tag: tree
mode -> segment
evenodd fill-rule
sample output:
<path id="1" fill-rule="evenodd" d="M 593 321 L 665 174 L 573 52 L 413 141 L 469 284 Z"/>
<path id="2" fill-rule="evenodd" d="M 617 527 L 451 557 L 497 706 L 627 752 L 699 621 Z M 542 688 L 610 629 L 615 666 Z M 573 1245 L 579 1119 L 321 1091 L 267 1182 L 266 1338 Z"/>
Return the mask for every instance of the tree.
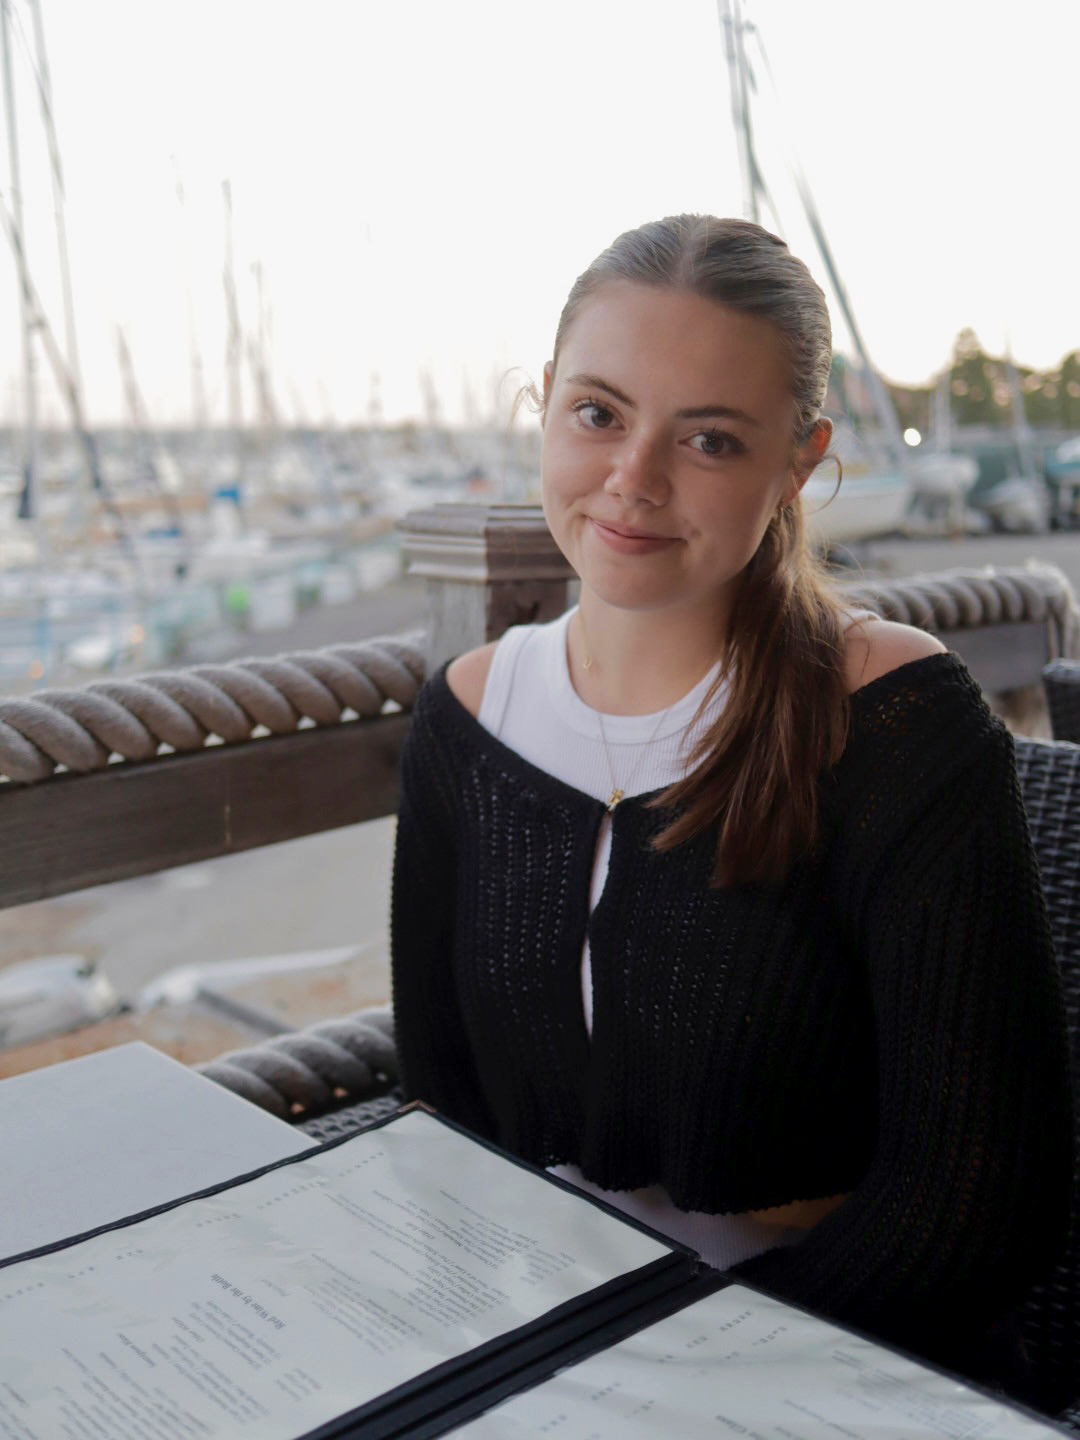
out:
<path id="1" fill-rule="evenodd" d="M 957 335 L 948 373 L 951 419 L 956 426 L 976 425 L 1011 429 L 1015 421 L 1009 361 L 985 353 L 974 331 L 967 327 Z M 1028 423 L 1037 428 L 1080 430 L 1080 349 L 1067 354 L 1059 367 L 1040 372 L 1025 366 L 1013 366 Z M 870 413 L 862 377 L 858 369 L 837 354 L 833 360 L 827 407 L 852 413 L 857 424 Z M 914 428 L 927 435 L 931 427 L 932 397 L 937 381 L 925 387 L 886 383 L 902 428 Z"/>
<path id="2" fill-rule="evenodd" d="M 957 425 L 1000 425 L 1006 417 L 1008 402 L 1007 386 L 1003 397 L 1001 369 L 983 350 L 973 330 L 964 328 L 956 339 L 950 372 L 951 415 Z"/>

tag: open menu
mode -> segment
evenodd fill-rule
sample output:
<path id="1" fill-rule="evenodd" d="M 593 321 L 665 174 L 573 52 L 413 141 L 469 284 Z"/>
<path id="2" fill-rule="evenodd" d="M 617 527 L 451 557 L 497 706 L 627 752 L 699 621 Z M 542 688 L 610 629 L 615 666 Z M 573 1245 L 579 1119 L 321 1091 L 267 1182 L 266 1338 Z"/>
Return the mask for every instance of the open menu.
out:
<path id="1" fill-rule="evenodd" d="M 1063 1433 L 1059 1428 L 880 1345 L 741 1285 L 732 1284 L 598 1353 L 454 1431 L 459 1440 L 515 1440 L 556 1435 L 562 1440 L 709 1440 L 729 1435 L 751 1440 L 1003 1440 L 1031 1440 Z"/>
<path id="2" fill-rule="evenodd" d="M 450 1431 L 478 1440 L 556 1435 L 561 1440 L 645 1440 L 732 1435 L 771 1440 L 990 1440 L 1023 1440 L 1055 1429 L 880 1346 L 728 1280 L 676 1246 L 552 1176 L 523 1164 L 418 1106 L 388 1121 L 177 1202 L 0 1263 L 0 1440 L 328 1440 L 332 1437 L 430 1437 Z"/>
<path id="3" fill-rule="evenodd" d="M 418 1107 L 374 1128 L 159 1210 L 0 1266 L 0 1436 L 7 1440 L 226 1440 L 247 1435 L 283 1440 L 312 1435 L 393 1435 L 520 1367 L 551 1368 L 597 1325 L 641 1322 L 657 1299 L 694 1282 L 693 1256 L 539 1172 L 510 1159 Z"/>

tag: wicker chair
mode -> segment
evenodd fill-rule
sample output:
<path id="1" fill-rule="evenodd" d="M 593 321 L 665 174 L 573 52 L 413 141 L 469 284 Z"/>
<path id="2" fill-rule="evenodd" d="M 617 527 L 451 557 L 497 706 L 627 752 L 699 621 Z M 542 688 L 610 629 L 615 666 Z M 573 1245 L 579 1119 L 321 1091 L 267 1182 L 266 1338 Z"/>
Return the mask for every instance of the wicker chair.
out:
<path id="1" fill-rule="evenodd" d="M 1066 660 L 1056 660 L 1044 667 L 1042 674 L 1053 737 L 1058 741 L 1080 742 L 1080 663 Z"/>
<path id="2" fill-rule="evenodd" d="M 1080 1160 L 1080 745 L 1016 738 L 1018 773 L 1039 864 L 1061 971 L 1073 1058 L 1074 1093 L 1077 1107 L 1077 1155 Z M 1020 1332 L 1034 1370 L 1037 1389 L 1054 1410 L 1065 1407 L 1059 1419 L 1080 1434 L 1080 1192 L 1074 1205 L 1072 1236 L 1065 1258 L 1046 1282 L 1035 1288 L 1017 1313 Z"/>

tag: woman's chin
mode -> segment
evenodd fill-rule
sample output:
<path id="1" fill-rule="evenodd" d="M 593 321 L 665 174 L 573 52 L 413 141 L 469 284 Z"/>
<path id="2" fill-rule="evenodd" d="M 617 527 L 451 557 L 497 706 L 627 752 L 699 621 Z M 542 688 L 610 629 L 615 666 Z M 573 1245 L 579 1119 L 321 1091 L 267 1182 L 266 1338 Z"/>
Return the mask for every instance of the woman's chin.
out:
<path id="1" fill-rule="evenodd" d="M 652 612 L 686 604 L 685 598 L 671 587 L 648 582 L 644 577 L 620 577 L 579 571 L 582 593 L 587 593 L 604 604 L 616 609 L 631 611 Z"/>

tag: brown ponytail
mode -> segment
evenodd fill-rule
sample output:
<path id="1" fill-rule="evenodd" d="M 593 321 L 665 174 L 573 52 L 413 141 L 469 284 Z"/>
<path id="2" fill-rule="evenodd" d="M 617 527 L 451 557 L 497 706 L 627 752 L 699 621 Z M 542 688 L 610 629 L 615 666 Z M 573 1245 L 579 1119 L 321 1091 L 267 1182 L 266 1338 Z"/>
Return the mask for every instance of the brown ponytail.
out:
<path id="1" fill-rule="evenodd" d="M 821 773 L 839 759 L 846 741 L 849 712 L 841 621 L 837 603 L 806 547 L 799 502 L 784 507 L 772 521 L 742 580 L 731 618 L 725 678 L 729 686 L 726 704 L 714 724 L 702 735 L 691 758 L 691 773 L 658 798 L 656 805 L 678 809 L 678 817 L 657 837 L 657 849 L 668 850 L 715 825 L 718 831 L 714 884 L 781 881 L 795 859 L 812 852 L 818 835 L 818 783 Z"/>
<path id="2" fill-rule="evenodd" d="M 714 884 L 769 883 L 780 881 L 795 860 L 813 851 L 819 832 L 819 778 L 844 751 L 849 717 L 841 611 L 821 566 L 806 545 L 800 498 L 779 509 L 742 577 L 731 616 L 722 679 L 730 687 L 723 712 L 694 749 L 691 773 L 654 802 L 679 812 L 654 843 L 666 851 L 713 827 L 718 831 Z M 581 303 L 611 279 L 684 290 L 769 320 L 785 338 L 791 364 L 791 389 L 797 416 L 793 452 L 808 439 L 821 416 L 831 361 L 831 329 L 824 295 L 803 263 L 791 255 L 783 241 L 751 222 L 685 214 L 649 224 L 619 237 L 574 284 L 559 322 L 554 356 Z"/>

